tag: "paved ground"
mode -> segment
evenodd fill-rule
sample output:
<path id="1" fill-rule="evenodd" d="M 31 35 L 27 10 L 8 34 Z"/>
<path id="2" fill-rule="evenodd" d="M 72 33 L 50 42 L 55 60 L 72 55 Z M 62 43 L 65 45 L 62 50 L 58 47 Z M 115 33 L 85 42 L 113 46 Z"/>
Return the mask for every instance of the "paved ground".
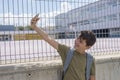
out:
<path id="1" fill-rule="evenodd" d="M 47 44 L 42 40 L 25 40 L 21 41 L 6 41 L 2 42 L 1 40 L 0 45 L 0 58 L 1 60 L 20 59 L 25 59 L 23 58 L 28 59 L 38 57 L 58 56 L 58 54 L 56 50 L 55 50 Z M 104 55 L 102 54 L 107 54 L 107 52 L 115 52 L 115 53 L 120 51 L 120 38 L 99 38 L 101 39 L 97 39 L 97 41 L 95 45 L 90 49 L 87 51 L 92 53 L 95 54 L 97 53 L 98 54 Z M 58 39 L 60 40 L 56 40 L 59 41 L 61 43 L 69 45 L 69 46 L 73 46 L 74 44 L 74 39 Z M 100 53 L 101 52 L 103 53 Z"/>

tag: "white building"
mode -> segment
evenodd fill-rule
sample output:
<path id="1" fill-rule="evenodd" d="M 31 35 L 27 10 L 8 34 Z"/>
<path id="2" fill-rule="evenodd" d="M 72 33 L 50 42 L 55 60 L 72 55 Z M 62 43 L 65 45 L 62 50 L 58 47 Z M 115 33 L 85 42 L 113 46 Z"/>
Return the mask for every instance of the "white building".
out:
<path id="1" fill-rule="evenodd" d="M 66 36 L 62 36 L 66 34 L 67 36 L 67 32 L 71 34 L 72 34 L 72 35 L 68 35 L 71 37 L 73 35 L 74 36 L 73 33 L 76 35 L 76 33 L 78 33 L 82 30 L 91 30 L 95 33 L 97 37 L 120 37 L 120 0 L 100 0 L 93 3 L 90 3 L 90 4 L 77 8 L 62 14 L 56 16 L 56 21 L 55 19 L 56 26 L 56 30 L 58 33 L 58 38 L 63 38 Z"/>

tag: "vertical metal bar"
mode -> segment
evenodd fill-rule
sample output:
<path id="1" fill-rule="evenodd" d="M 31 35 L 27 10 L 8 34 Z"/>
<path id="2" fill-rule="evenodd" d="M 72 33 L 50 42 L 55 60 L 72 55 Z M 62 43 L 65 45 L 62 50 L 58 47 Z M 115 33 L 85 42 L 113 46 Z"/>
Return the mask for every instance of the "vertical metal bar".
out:
<path id="1" fill-rule="evenodd" d="M 13 22 L 15 22 L 14 24 L 15 26 L 15 30 L 12 36 L 12 37 L 15 36 L 15 33 L 17 26 L 15 20 L 16 19 L 18 19 L 14 17 L 15 13 L 14 6 L 15 8 L 15 6 L 14 2 L 16 1 L 12 0 L 13 6 Z M 17 59 L 16 48 L 15 39 L 15 37 L 13 41 L 14 49 L 16 51 L 12 52 L 16 54 L 12 55 L 13 60 L 16 64 Z M 12 47 L 12 46 L 11 45 L 11 47 Z"/>
<path id="2" fill-rule="evenodd" d="M 55 31 L 54 36 L 56 40 L 57 41 L 58 41 L 56 37 L 57 34 L 56 31 L 57 33 L 56 29 L 56 25 L 55 26 L 53 30 L 54 33 Z M 58 5 L 59 7 L 57 0 L 56 3 L 55 8 L 56 14 L 58 14 L 57 10 L 58 12 L 57 7 Z M 54 58 L 55 60 L 57 56 L 56 52 L 57 53 L 54 49 L 53 54 L 54 52 Z M 52 2 L 52 6 L 54 4 L 53 0 L 52 0 L 51 4 Z M 56 21 L 55 22 L 54 24 L 56 24 L 56 23 Z M 53 20 L 56 20 L 56 17 L 55 19 Z M 59 20 L 58 18 L 57 20 Z"/>
<path id="3" fill-rule="evenodd" d="M 9 3 L 10 5 L 9 0 L 7 0 L 8 4 L 8 25 L 11 25 L 10 22 L 11 17 L 10 17 L 9 13 L 10 15 L 10 7 Z M 11 63 L 12 62 L 11 53 L 11 46 L 10 41 L 9 42 L 9 46 L 6 47 L 10 47 L 7 49 L 10 49 L 10 52 L 9 50 L 10 53 L 8 53 L 6 54 L 10 54 L 11 55 L 7 55 L 10 57 L 10 61 L 7 62 Z M 8 35 L 7 33 L 8 37 L 9 37 L 10 33 L 10 30 Z M 7 51 L 8 51 L 8 50 L 7 50 Z"/>
<path id="4" fill-rule="evenodd" d="M 29 61 L 30 59 L 30 50 L 29 39 L 26 41 L 27 46 L 26 44 L 27 48 L 28 52 L 27 50 L 26 53 L 27 59 L 25 59 Z M 27 13 L 26 11 L 27 15 L 27 24 L 31 25 L 30 24 L 30 22 L 28 20 L 30 19 L 28 15 L 29 15 L 29 14 L 28 10 L 29 12 L 28 8 L 29 10 L 28 5 L 28 0 L 26 0 L 26 5 Z M 30 34 L 28 29 L 27 33 L 28 31 L 28 36 Z M 25 46 L 25 48 L 26 48 L 26 47 Z"/>
<path id="5" fill-rule="evenodd" d="M 48 17 L 47 17 L 49 21 L 48 21 L 48 25 L 46 26 L 47 30 L 49 30 L 48 33 L 50 33 L 50 28 L 53 27 L 50 24 L 51 19 L 53 19 L 52 17 L 51 18 L 49 14 L 50 14 L 50 1 L 48 0 L 47 5 L 48 6 L 48 11 L 47 12 L 48 12 Z M 52 52 L 51 52 L 51 47 L 48 48 L 48 50 L 49 52 L 47 54 L 48 54 L 48 58 L 51 58 L 52 57 L 51 54 Z M 53 16 L 54 16 L 54 12 L 53 12 Z M 48 34 L 51 35 L 51 34 Z M 53 8 L 53 7 L 52 7 Z M 53 11 L 54 11 L 54 10 Z"/>
<path id="6" fill-rule="evenodd" d="M 19 30 L 18 33 L 18 38 L 19 36 L 18 41 L 19 45 L 18 43 L 19 47 L 19 53 L 17 57 L 19 57 L 19 62 L 21 63 L 22 62 L 21 57 L 22 59 L 21 52 L 21 42 L 20 44 L 21 35 L 19 34 L 21 34 Z M 21 0 L 17 0 L 18 12 L 17 16 L 18 14 L 18 25 L 22 25 L 20 23 L 20 19 L 23 17 L 20 17 L 20 8 L 19 1 Z"/>
<path id="7" fill-rule="evenodd" d="M 41 46 L 40 57 L 41 59 L 39 60 L 43 60 L 44 57 L 42 56 L 44 55 L 43 46 L 42 47 L 43 43 L 43 40 L 42 39 L 40 40 Z M 40 7 L 40 12 L 42 15 L 42 1 L 39 1 Z M 40 15 L 42 19 L 43 19 L 44 19 L 43 16 Z M 41 21 L 41 26 L 39 27 L 42 27 L 42 20 Z"/>
<path id="8" fill-rule="evenodd" d="M 39 59 L 39 53 L 40 55 L 39 50 L 39 38 L 37 38 L 38 37 L 36 33 L 36 43 L 37 45 L 36 46 L 36 50 L 35 61 L 38 61 Z M 38 6 L 38 2 L 36 0 L 35 4 L 36 2 L 36 14 L 39 14 L 40 15 L 38 10 L 39 10 Z M 39 26 L 39 25 L 38 24 L 38 26 Z"/>
<path id="9" fill-rule="evenodd" d="M 1 48 L 1 44 L 0 46 L 0 65 L 2 65 L 2 57 Z"/>
<path id="10" fill-rule="evenodd" d="M 39 56 L 38 53 L 39 55 L 39 51 L 38 46 L 39 48 L 38 42 L 39 38 L 38 38 L 36 33 L 36 37 L 35 44 L 36 48 L 35 52 L 36 50 L 35 57 L 35 61 L 37 61 L 39 57 Z M 36 10 L 35 13 L 38 14 L 39 14 L 38 9 L 38 2 L 36 0 L 35 3 L 36 7 L 35 5 Z M 38 26 L 39 28 L 39 25 Z M 37 44 L 37 45 L 36 46 L 36 44 Z"/>
<path id="11" fill-rule="evenodd" d="M 5 5 L 4 0 L 3 1 L 3 26 L 5 23 L 5 8 L 4 5 L 5 7 L 4 3 Z M 5 61 L 4 59 L 5 63 L 4 64 L 8 63 L 6 62 L 7 58 L 6 51 L 6 42 L 4 41 L 4 49 L 5 55 L 4 53 Z M 5 30 L 4 32 L 3 36 L 3 40 L 4 40 Z"/>
<path id="12" fill-rule="evenodd" d="M 23 0 L 22 0 L 22 23 L 23 25 L 22 26 L 24 27 L 23 29 L 24 29 L 23 31 L 23 37 L 24 37 L 22 45 L 23 44 L 22 54 L 21 55 L 22 56 L 22 60 L 23 62 L 26 62 L 25 39 L 26 39 L 26 35 L 25 35 L 25 32 L 26 30 L 25 30 L 25 25 L 24 22 L 26 21 L 24 19 L 25 19 L 25 16 L 24 16 L 25 12 L 24 12 L 24 9 L 25 9 L 24 3 Z M 21 42 L 21 41 L 20 42 Z M 24 44 L 23 43 L 24 43 Z M 23 49 L 24 49 L 24 50 Z"/>
<path id="13" fill-rule="evenodd" d="M 33 47 L 32 51 L 33 49 L 33 51 L 32 55 L 31 53 L 32 57 L 32 61 L 34 61 L 34 36 L 32 35 L 33 40 L 32 41 L 33 45 L 32 43 Z M 32 0 L 31 1 L 31 12 L 33 16 L 35 16 L 34 13 L 34 5 Z M 32 33 L 33 35 L 33 32 Z M 31 60 L 31 59 L 30 58 L 30 60 Z"/>
<path id="14" fill-rule="evenodd" d="M 31 12 L 31 15 L 29 13 L 29 15 L 30 17 L 31 16 L 31 17 L 28 18 L 31 20 L 32 16 L 34 16 L 32 14 L 32 5 L 31 7 L 32 3 L 32 0 L 28 0 L 30 1 L 30 4 L 27 3 L 28 7 L 27 6 L 27 10 Z M 31 48 L 31 40 L 29 40 L 28 43 L 28 59 L 29 63 L 31 60 L 30 59 L 32 54 L 30 53 L 31 51 L 30 52 Z M 31 30 L 30 32 L 30 37 L 31 35 Z M 28 12 L 26 13 L 28 14 Z M 29 23 L 30 25 L 30 22 Z M 28 33 L 29 33 L 29 32 L 28 31 Z"/>

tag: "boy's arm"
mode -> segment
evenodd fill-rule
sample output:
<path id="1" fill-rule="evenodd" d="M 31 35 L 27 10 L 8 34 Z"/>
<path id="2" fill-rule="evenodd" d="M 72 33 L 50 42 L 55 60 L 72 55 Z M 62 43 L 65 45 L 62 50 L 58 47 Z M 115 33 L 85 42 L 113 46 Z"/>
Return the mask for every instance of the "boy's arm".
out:
<path id="1" fill-rule="evenodd" d="M 48 35 L 48 34 L 36 26 L 36 22 L 37 23 L 39 19 L 38 16 L 40 15 L 37 14 L 36 16 L 31 19 L 31 28 L 35 30 L 43 39 L 47 42 L 54 48 L 57 50 L 58 50 L 58 42 L 53 39 L 49 36 Z"/>

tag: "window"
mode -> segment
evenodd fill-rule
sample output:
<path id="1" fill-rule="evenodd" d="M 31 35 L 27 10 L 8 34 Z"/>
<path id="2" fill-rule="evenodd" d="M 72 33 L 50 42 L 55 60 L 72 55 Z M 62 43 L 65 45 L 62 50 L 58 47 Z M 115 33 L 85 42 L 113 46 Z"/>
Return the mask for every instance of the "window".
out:
<path id="1" fill-rule="evenodd" d="M 120 0 L 118 0 L 118 5 L 120 5 Z"/>
<path id="2" fill-rule="evenodd" d="M 94 6 L 88 9 L 90 10 L 88 11 L 92 12 L 96 12 L 96 6 Z"/>
<path id="3" fill-rule="evenodd" d="M 91 23 L 97 23 L 98 21 L 98 19 L 96 17 L 95 19 L 91 19 Z"/>
<path id="4" fill-rule="evenodd" d="M 111 21 L 112 20 L 117 20 L 117 14 L 111 14 L 113 15 L 109 15 L 108 14 L 107 19 Z"/>
<path id="5" fill-rule="evenodd" d="M 85 25 L 89 24 L 89 20 L 84 20 L 83 23 Z"/>
<path id="6" fill-rule="evenodd" d="M 4 40 L 2 39 L 2 35 L 0 35 L 0 41 Z"/>
<path id="7" fill-rule="evenodd" d="M 80 21 L 79 23 L 80 25 L 84 25 L 83 22 L 84 21 Z"/>
<path id="8" fill-rule="evenodd" d="M 110 0 L 110 2 L 109 0 L 107 4 L 110 6 L 117 6 L 117 0 Z"/>
<path id="9" fill-rule="evenodd" d="M 98 20 L 98 22 L 104 22 L 106 18 L 104 17 L 99 17 Z"/>
<path id="10" fill-rule="evenodd" d="M 87 9 L 88 11 L 93 12 L 99 11 L 105 9 L 106 7 L 105 3 L 103 4 L 99 4 L 95 6 L 91 7 Z"/>
<path id="11" fill-rule="evenodd" d="M 105 9 L 105 4 L 101 4 L 97 6 L 97 10 L 100 10 Z"/>

